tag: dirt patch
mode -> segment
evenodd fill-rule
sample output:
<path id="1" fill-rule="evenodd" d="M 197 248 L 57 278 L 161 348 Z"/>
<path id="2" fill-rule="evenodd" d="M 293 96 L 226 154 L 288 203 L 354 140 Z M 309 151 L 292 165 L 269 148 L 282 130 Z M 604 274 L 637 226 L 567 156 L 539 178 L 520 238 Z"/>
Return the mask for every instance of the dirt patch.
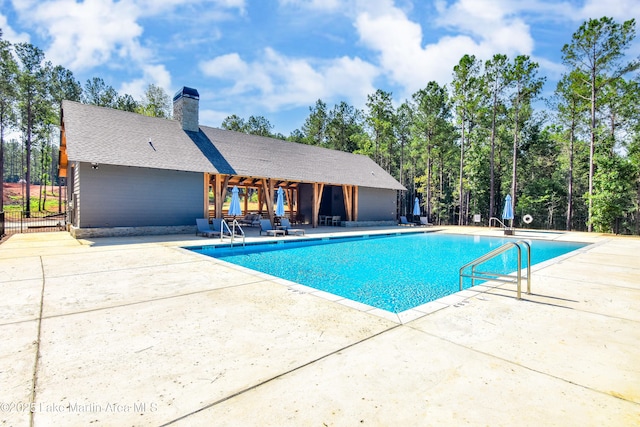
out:
<path id="1" fill-rule="evenodd" d="M 3 202 L 4 206 L 15 205 L 22 205 L 23 201 L 23 194 L 26 193 L 26 185 L 19 183 L 11 183 L 3 182 Z M 53 192 L 51 186 L 47 184 L 46 189 L 42 190 L 47 192 L 47 197 L 58 197 L 58 187 L 54 185 Z M 40 191 L 40 185 L 30 185 L 30 196 L 33 198 L 37 198 Z M 62 186 L 63 198 L 65 197 L 65 191 L 66 187 Z"/>

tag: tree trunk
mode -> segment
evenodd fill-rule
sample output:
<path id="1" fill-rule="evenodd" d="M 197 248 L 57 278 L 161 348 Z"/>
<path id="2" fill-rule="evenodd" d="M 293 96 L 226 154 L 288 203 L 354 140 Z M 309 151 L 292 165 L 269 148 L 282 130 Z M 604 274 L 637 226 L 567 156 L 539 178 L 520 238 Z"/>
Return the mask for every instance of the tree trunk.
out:
<path id="1" fill-rule="evenodd" d="M 461 150 L 460 164 L 459 187 L 459 212 L 458 225 L 463 225 L 464 201 L 463 171 L 464 165 L 465 143 L 465 131 L 464 116 L 462 122 L 462 127 Z"/>
<path id="2" fill-rule="evenodd" d="M 575 120 L 572 120 L 572 123 L 570 131 L 569 161 L 568 182 L 568 202 L 567 206 L 566 229 L 567 231 L 571 231 L 572 226 L 571 226 L 573 211 L 573 178 L 574 156 L 574 138 Z"/>
<path id="3" fill-rule="evenodd" d="M 490 193 L 489 214 L 489 218 L 495 216 L 495 170 L 495 138 L 496 118 L 496 114 L 497 94 L 494 90 L 494 95 L 492 117 L 491 140 L 490 163 Z"/>
<path id="4" fill-rule="evenodd" d="M 426 202 L 426 212 L 427 220 L 430 221 L 431 217 L 431 196 L 432 198 L 431 189 L 432 162 L 431 153 L 432 149 L 431 140 L 431 136 L 427 136 L 427 188 L 426 197 L 427 201 Z"/>
<path id="5" fill-rule="evenodd" d="M 515 117 L 514 133 L 513 148 L 512 171 L 512 183 L 511 190 L 513 213 L 515 217 L 515 209 L 517 197 L 516 195 L 517 183 L 517 163 L 518 141 L 518 134 L 519 130 L 518 125 L 518 121 L 519 111 L 516 106 Z M 511 220 L 511 226 L 513 226 L 513 220 Z"/>
<path id="6" fill-rule="evenodd" d="M 32 108 L 28 107 L 27 116 L 27 129 L 26 152 L 26 191 L 25 214 L 27 218 L 30 218 L 30 194 L 31 172 L 31 140 L 32 118 L 31 109 Z"/>

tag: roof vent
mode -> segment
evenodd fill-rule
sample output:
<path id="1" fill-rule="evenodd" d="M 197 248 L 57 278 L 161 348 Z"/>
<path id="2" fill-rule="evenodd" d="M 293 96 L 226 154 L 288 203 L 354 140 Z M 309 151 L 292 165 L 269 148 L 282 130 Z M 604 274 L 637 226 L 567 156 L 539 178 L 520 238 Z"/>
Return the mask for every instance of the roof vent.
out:
<path id="1" fill-rule="evenodd" d="M 190 131 L 198 132 L 199 128 L 199 93 L 195 88 L 183 87 L 174 95 L 173 102 L 173 118 L 181 123 L 183 130 Z"/>

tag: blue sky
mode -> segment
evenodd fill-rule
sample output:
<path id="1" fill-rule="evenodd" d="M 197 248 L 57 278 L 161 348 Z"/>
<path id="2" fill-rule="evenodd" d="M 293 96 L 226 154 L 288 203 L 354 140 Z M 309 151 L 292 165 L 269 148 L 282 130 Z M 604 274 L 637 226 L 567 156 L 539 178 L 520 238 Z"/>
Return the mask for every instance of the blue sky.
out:
<path id="1" fill-rule="evenodd" d="M 227 115 L 237 114 L 245 119 L 252 115 L 264 115 L 274 126 L 274 131 L 287 135 L 301 125 L 318 98 L 332 107 L 341 100 L 363 110 L 367 96 L 379 88 L 393 93 L 394 102 L 398 104 L 432 80 L 445 84 L 450 83 L 453 67 L 467 52 L 485 61 L 498 52 L 513 57 L 520 54 L 529 55 L 540 64 L 540 74 L 548 77 L 545 96 L 550 94 L 562 72 L 561 49 L 584 20 L 610 15 L 619 22 L 633 18 L 640 22 L 640 1 L 636 0 L 447 0 L 84 0 L 0 0 L 0 24 L 4 38 L 12 42 L 30 42 L 44 50 L 49 61 L 70 69 L 81 83 L 92 77 L 101 77 L 121 94 L 128 93 L 138 100 L 149 83 L 160 86 L 171 96 L 182 86 L 194 87 L 200 92 L 200 123 L 218 127 Z M 634 56 L 640 55 L 640 34 L 629 53 Z"/>

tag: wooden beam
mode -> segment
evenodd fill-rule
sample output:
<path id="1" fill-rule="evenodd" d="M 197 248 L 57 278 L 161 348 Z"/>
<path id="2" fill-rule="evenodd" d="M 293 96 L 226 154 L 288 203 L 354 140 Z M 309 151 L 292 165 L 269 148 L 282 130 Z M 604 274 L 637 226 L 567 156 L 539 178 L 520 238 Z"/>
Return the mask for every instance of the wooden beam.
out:
<path id="1" fill-rule="evenodd" d="M 343 192 L 343 196 L 346 214 L 346 221 L 352 221 L 352 216 L 353 186 L 349 185 L 343 185 L 342 188 Z"/>
<path id="2" fill-rule="evenodd" d="M 224 201 L 226 197 L 227 192 L 227 188 L 230 177 L 229 175 L 215 175 L 215 190 L 214 194 L 215 202 L 215 218 L 223 218 L 223 207 Z"/>
<path id="3" fill-rule="evenodd" d="M 211 180 L 211 178 L 210 174 L 206 173 L 203 174 L 204 186 L 204 190 L 203 213 L 203 217 L 207 219 L 208 221 L 209 217 L 209 188 Z"/>
<path id="4" fill-rule="evenodd" d="M 293 199 L 293 192 L 294 190 L 290 188 L 286 188 L 284 191 L 286 199 L 288 211 L 289 211 L 289 217 L 292 221 L 294 220 L 293 215 L 294 208 Z"/>
<path id="5" fill-rule="evenodd" d="M 320 207 L 322 198 L 322 194 L 324 187 L 324 183 L 312 183 L 313 191 L 312 214 L 312 227 L 316 229 L 318 225 L 318 221 L 319 211 Z"/>
<path id="6" fill-rule="evenodd" d="M 219 207 L 219 201 L 221 193 L 221 177 L 218 175 L 214 175 L 213 177 L 213 181 L 214 203 L 214 217 L 217 218 L 218 214 L 221 209 L 221 207 Z"/>
<path id="7" fill-rule="evenodd" d="M 274 223 L 274 210 L 273 201 L 274 195 L 273 180 L 266 178 L 262 180 L 262 185 L 264 196 L 266 203 L 268 215 L 270 220 L 273 225 Z"/>
<path id="8" fill-rule="evenodd" d="M 358 221 L 358 204 L 359 206 L 358 199 L 359 201 L 358 192 L 358 186 L 354 186 L 353 189 L 353 206 L 352 208 L 353 212 L 352 217 L 352 221 Z"/>
<path id="9" fill-rule="evenodd" d="M 248 191 L 248 187 L 244 187 L 244 210 L 245 216 L 248 212 L 248 202 L 249 196 Z"/>

